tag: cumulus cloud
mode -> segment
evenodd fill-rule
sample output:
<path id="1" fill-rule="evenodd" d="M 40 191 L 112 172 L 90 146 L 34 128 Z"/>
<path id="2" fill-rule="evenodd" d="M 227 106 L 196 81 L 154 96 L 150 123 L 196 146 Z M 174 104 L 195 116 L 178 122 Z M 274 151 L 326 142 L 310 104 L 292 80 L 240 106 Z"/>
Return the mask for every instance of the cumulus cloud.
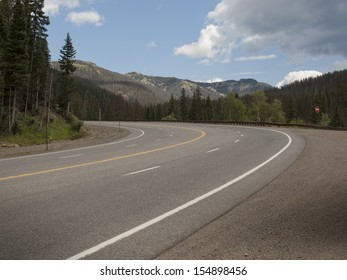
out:
<path id="1" fill-rule="evenodd" d="M 347 31 L 345 27 L 347 23 L 347 2 L 343 0 L 333 0 L 329 1 L 323 0 L 292 0 L 289 5 L 287 0 L 223 0 L 207 15 L 208 23 L 201 31 L 200 36 L 196 42 L 186 44 L 175 49 L 175 53 L 193 58 L 203 58 L 211 60 L 230 59 L 233 50 L 239 49 L 256 56 L 260 51 L 269 47 L 275 47 L 290 54 L 301 53 L 312 55 L 341 55 L 347 57 Z"/>
<path id="2" fill-rule="evenodd" d="M 322 75 L 322 73 L 317 71 L 294 71 L 296 72 L 292 72 L 288 73 L 288 75 L 284 77 L 284 79 L 275 86 L 279 88 L 292 83 L 296 81 L 300 81 L 307 78 L 312 78 L 317 77 Z"/>
<path id="3" fill-rule="evenodd" d="M 231 47 L 227 48 L 224 44 L 226 41 L 223 34 L 221 29 L 217 25 L 211 24 L 201 30 L 199 40 L 195 42 L 178 47 L 174 51 L 175 55 L 183 55 L 187 56 L 191 58 L 206 58 L 203 60 L 203 64 L 208 64 L 210 60 L 214 58 L 219 57 L 221 62 L 226 62 L 229 58 Z"/>
<path id="4" fill-rule="evenodd" d="M 88 24 L 92 24 L 98 26 L 102 26 L 102 25 L 104 22 L 104 17 L 95 11 L 85 11 L 81 12 L 70 12 L 66 18 L 67 21 L 72 23 L 78 26 L 82 26 Z"/>
<path id="5" fill-rule="evenodd" d="M 46 14 L 50 16 L 54 16 L 58 14 L 61 8 L 65 8 L 72 9 L 76 8 L 80 6 L 80 1 L 78 0 L 46 0 L 45 3 L 44 10 Z"/>
<path id="6" fill-rule="evenodd" d="M 44 8 L 45 13 L 49 16 L 57 16 L 61 10 L 68 10 L 69 12 L 65 19 L 66 21 L 74 24 L 78 26 L 82 26 L 88 24 L 92 24 L 98 26 L 103 25 L 104 21 L 104 17 L 94 10 L 93 11 L 92 5 L 94 2 L 94 0 L 46 0 Z M 76 11 L 77 7 L 79 10 L 84 9 L 86 11 Z"/>

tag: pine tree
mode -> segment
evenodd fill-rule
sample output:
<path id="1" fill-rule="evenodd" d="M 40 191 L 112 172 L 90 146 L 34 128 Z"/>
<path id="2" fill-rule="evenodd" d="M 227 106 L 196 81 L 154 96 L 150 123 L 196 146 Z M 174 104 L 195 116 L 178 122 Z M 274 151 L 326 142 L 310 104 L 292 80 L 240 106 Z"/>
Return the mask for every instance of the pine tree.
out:
<path id="1" fill-rule="evenodd" d="M 29 72 L 29 81 L 27 87 L 25 111 L 25 115 L 27 112 L 29 103 L 29 99 L 31 99 L 31 108 L 32 112 L 38 110 L 39 103 L 43 101 L 43 92 L 42 90 L 45 86 L 47 78 L 47 74 L 49 69 L 49 52 L 47 40 L 47 30 L 46 26 L 49 25 L 49 19 L 45 14 L 43 10 L 44 6 L 44 0 L 26 0 L 28 19 L 28 25 L 29 41 L 28 39 L 30 61 Z"/>
<path id="2" fill-rule="evenodd" d="M 172 93 L 170 99 L 169 104 L 168 115 L 173 115 L 174 117 L 175 113 L 175 101 Z"/>
<path id="3" fill-rule="evenodd" d="M 63 113 L 67 117 L 70 113 L 70 103 L 72 94 L 74 90 L 74 85 L 72 76 L 76 69 L 74 65 L 75 61 L 76 52 L 73 46 L 71 38 L 69 32 L 66 38 L 65 43 L 60 52 L 60 57 L 59 62 L 61 71 L 60 80 L 60 90 L 58 98 L 58 104 Z"/>
<path id="4" fill-rule="evenodd" d="M 208 96 L 205 103 L 205 110 L 206 120 L 213 120 L 213 112 L 211 100 L 210 96 Z"/>
<path id="5" fill-rule="evenodd" d="M 180 104 L 180 119 L 184 121 L 186 121 L 188 118 L 187 100 L 187 96 L 186 95 L 185 90 L 183 87 L 181 91 Z"/>
<path id="6" fill-rule="evenodd" d="M 16 121 L 17 111 L 23 109 L 25 102 L 25 87 L 27 82 L 28 64 L 26 22 L 25 7 L 22 1 L 16 0 L 13 9 L 13 15 L 10 24 L 8 42 L 6 47 L 5 64 L 5 84 L 6 82 L 5 92 L 8 96 L 8 103 L 9 107 L 8 114 L 8 131 L 11 132 Z"/>
<path id="7" fill-rule="evenodd" d="M 196 119 L 199 120 L 203 120 L 203 111 L 202 100 L 201 91 L 199 86 L 198 85 L 195 92 L 196 104 Z"/>
<path id="8" fill-rule="evenodd" d="M 5 57 L 5 51 L 7 47 L 8 39 L 8 26 L 6 17 L 5 12 L 5 2 L 0 2 L 0 120 L 2 120 L 5 114 L 5 106 L 4 102 L 5 94 L 5 65 L 4 61 Z M 1 128 L 0 126 L 0 130 L 1 132 Z"/>

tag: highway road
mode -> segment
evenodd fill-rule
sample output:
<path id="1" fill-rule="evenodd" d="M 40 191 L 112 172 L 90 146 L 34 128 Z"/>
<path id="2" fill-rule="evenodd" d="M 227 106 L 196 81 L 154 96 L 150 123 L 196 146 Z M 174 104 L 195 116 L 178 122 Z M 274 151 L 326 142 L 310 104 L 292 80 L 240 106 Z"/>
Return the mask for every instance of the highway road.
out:
<path id="1" fill-rule="evenodd" d="M 204 125 L 157 123 L 122 123 L 132 134 L 121 140 L 103 145 L 37 155 L 0 160 L 0 259 L 152 259 L 244 201 L 278 176 L 294 162 L 304 147 L 303 139 L 287 130 L 255 128 L 221 125 Z M 105 123 L 99 124 L 118 127 L 118 123 Z"/>

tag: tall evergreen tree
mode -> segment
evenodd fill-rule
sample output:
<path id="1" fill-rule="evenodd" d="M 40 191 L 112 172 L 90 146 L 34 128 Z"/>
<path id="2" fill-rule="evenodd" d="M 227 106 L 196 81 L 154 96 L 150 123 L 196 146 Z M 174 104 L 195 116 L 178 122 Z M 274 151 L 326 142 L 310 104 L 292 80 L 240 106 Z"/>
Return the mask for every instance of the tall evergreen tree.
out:
<path id="1" fill-rule="evenodd" d="M 201 90 L 199 86 L 198 85 L 195 92 L 196 104 L 196 119 L 199 120 L 203 120 L 203 112 L 202 99 Z"/>
<path id="2" fill-rule="evenodd" d="M 175 111 L 175 101 L 172 93 L 170 99 L 169 103 L 168 114 L 169 115 L 173 115 L 174 117 Z"/>
<path id="3" fill-rule="evenodd" d="M 8 42 L 8 27 L 5 10 L 6 10 L 5 1 L 1 1 L 0 4 L 0 119 L 1 121 L 5 114 L 5 106 L 4 102 L 5 94 L 4 90 L 5 88 L 5 76 L 4 78 L 5 72 L 5 51 L 7 47 L 6 46 Z"/>
<path id="4" fill-rule="evenodd" d="M 13 9 L 13 14 L 9 30 L 8 43 L 6 47 L 5 64 L 5 81 L 6 85 L 5 90 L 5 96 L 7 92 L 9 108 L 8 114 L 8 131 L 11 132 L 16 120 L 17 110 L 22 110 L 25 103 L 25 89 L 27 81 L 28 63 L 26 21 L 25 7 L 23 2 L 20 0 L 16 0 Z"/>
<path id="5" fill-rule="evenodd" d="M 186 90 L 182 87 L 180 99 L 180 119 L 184 121 L 186 121 L 188 118 L 188 114 L 187 101 L 187 97 L 185 91 Z"/>
<path id="6" fill-rule="evenodd" d="M 68 32 L 65 41 L 65 43 L 60 52 L 60 57 L 59 62 L 61 71 L 60 80 L 60 90 L 58 98 L 58 104 L 60 108 L 67 118 L 70 113 L 70 103 L 72 94 L 74 90 L 74 85 L 72 76 L 76 69 L 74 65 L 75 61 L 76 51 L 73 46 L 70 34 Z"/>
<path id="7" fill-rule="evenodd" d="M 39 103 L 44 99 L 42 90 L 45 86 L 47 78 L 47 74 L 49 69 L 49 52 L 47 40 L 47 30 L 46 26 L 50 24 L 49 19 L 45 14 L 43 10 L 44 6 L 44 0 L 24 0 L 26 1 L 28 17 L 28 30 L 29 36 L 28 40 L 30 61 L 28 82 L 26 98 L 25 115 L 27 112 L 29 103 L 29 99 L 31 99 L 31 110 L 38 110 Z"/>
<path id="8" fill-rule="evenodd" d="M 205 110 L 206 120 L 213 120 L 213 112 L 211 100 L 210 96 L 208 96 L 205 102 Z"/>

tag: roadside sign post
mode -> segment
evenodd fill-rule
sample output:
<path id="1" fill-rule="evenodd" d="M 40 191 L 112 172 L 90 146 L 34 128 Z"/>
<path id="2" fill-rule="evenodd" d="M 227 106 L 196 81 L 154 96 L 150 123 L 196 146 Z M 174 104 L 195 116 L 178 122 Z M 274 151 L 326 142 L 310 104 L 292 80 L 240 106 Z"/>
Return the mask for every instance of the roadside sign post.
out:
<path id="1" fill-rule="evenodd" d="M 315 110 L 316 113 L 318 114 L 320 111 L 320 109 L 318 105 L 316 105 Z"/>

